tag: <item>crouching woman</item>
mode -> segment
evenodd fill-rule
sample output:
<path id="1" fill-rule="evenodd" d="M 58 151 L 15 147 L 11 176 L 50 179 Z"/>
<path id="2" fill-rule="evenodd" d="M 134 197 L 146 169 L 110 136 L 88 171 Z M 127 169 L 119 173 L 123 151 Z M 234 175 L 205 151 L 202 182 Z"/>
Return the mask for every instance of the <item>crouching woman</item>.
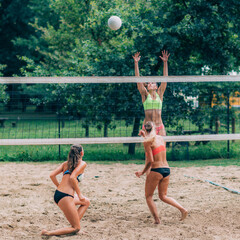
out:
<path id="1" fill-rule="evenodd" d="M 71 234 L 76 233 L 80 231 L 80 221 L 90 204 L 89 199 L 83 196 L 80 190 L 78 183 L 86 167 L 86 162 L 82 160 L 84 153 L 83 149 L 81 145 L 72 145 L 70 151 L 68 155 L 68 160 L 63 163 L 54 170 L 50 175 L 52 182 L 56 185 L 57 189 L 54 195 L 54 201 L 62 211 L 69 222 L 71 226 L 70 227 L 62 228 L 55 230 L 48 231 L 46 230 L 42 230 L 41 235 L 51 236 L 56 235 L 60 235 Z M 62 181 L 59 183 L 56 176 L 60 174 L 63 173 Z M 77 210 L 76 205 L 80 205 Z"/>

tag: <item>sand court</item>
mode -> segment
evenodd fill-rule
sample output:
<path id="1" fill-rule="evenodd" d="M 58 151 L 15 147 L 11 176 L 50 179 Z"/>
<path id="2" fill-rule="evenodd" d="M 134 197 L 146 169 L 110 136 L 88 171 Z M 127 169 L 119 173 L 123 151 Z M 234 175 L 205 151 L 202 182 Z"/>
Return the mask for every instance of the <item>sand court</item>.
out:
<path id="1" fill-rule="evenodd" d="M 185 177 L 184 174 L 204 180 L 206 179 L 236 190 L 240 192 L 240 168 L 236 166 L 220 167 L 211 166 L 205 167 L 171 168 L 171 176 L 168 194 L 189 210 L 189 216 L 183 222 L 179 222 L 180 214 L 178 210 L 160 201 L 156 190 L 154 197 L 161 219 L 161 225 L 154 225 L 152 217 L 145 201 L 144 192 L 145 177 L 137 178 L 134 173 L 142 169 L 143 165 L 130 164 L 126 165 L 118 163 L 107 165 L 94 164 L 90 163 L 86 169 L 84 179 L 80 184 L 80 188 L 84 195 L 90 199 L 91 204 L 81 222 L 82 231 L 86 231 L 88 235 L 77 234 L 72 236 L 50 237 L 50 239 L 138 239 L 198 239 L 202 240 L 223 239 L 240 239 L 240 195 L 231 193 L 221 188 L 199 180 Z M 69 224 L 60 209 L 54 204 L 53 197 L 55 187 L 49 177 L 50 172 L 59 164 L 45 163 L 0 163 L 0 180 L 1 184 L 0 189 L 0 223 L 1 239 L 44 239 L 39 235 L 42 229 L 52 230 L 70 225 Z"/>

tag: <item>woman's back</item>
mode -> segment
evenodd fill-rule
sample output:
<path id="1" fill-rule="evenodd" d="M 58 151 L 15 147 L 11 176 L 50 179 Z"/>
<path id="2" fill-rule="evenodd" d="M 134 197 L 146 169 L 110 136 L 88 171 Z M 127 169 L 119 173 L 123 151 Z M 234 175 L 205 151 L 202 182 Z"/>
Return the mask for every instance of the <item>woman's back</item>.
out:
<path id="1" fill-rule="evenodd" d="M 67 161 L 63 163 L 63 176 L 61 181 L 57 189 L 60 191 L 66 192 L 67 193 L 71 195 L 75 194 L 74 193 L 74 190 L 71 183 L 70 178 L 71 173 L 68 170 L 68 166 Z"/>
<path id="2" fill-rule="evenodd" d="M 166 149 L 165 142 L 161 136 L 157 135 L 156 136 L 151 146 L 153 155 L 154 162 L 153 162 L 151 167 L 154 168 L 163 167 L 167 167 L 169 166 L 166 158 Z"/>

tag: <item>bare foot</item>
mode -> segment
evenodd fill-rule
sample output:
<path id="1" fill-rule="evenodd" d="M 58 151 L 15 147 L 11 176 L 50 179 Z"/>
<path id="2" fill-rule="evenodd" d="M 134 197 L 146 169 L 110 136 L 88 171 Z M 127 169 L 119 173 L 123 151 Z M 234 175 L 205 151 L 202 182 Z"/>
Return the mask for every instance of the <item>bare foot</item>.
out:
<path id="1" fill-rule="evenodd" d="M 41 235 L 48 236 L 48 231 L 44 229 L 43 229 L 41 233 Z"/>
<path id="2" fill-rule="evenodd" d="M 160 224 L 160 219 L 159 218 L 155 218 L 155 220 L 154 224 Z"/>
<path id="3" fill-rule="evenodd" d="M 182 221 L 187 217 L 188 213 L 189 212 L 185 209 L 181 211 L 182 215 L 180 219 L 180 221 Z"/>

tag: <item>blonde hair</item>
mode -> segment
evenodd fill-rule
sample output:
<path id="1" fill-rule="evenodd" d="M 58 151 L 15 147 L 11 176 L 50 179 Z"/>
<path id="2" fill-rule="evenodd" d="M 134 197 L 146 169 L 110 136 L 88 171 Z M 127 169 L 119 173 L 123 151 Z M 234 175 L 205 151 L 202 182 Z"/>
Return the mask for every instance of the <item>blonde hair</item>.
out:
<path id="1" fill-rule="evenodd" d="M 156 134 L 155 126 L 153 122 L 149 121 L 144 125 L 145 130 L 147 134 L 145 138 L 144 137 L 144 142 L 154 142 L 157 135 Z"/>
<path id="2" fill-rule="evenodd" d="M 69 152 L 68 157 L 67 166 L 68 164 L 68 169 L 70 172 L 74 172 L 73 171 L 77 166 L 82 156 L 81 157 L 81 153 L 83 149 L 81 145 L 72 145 Z"/>

